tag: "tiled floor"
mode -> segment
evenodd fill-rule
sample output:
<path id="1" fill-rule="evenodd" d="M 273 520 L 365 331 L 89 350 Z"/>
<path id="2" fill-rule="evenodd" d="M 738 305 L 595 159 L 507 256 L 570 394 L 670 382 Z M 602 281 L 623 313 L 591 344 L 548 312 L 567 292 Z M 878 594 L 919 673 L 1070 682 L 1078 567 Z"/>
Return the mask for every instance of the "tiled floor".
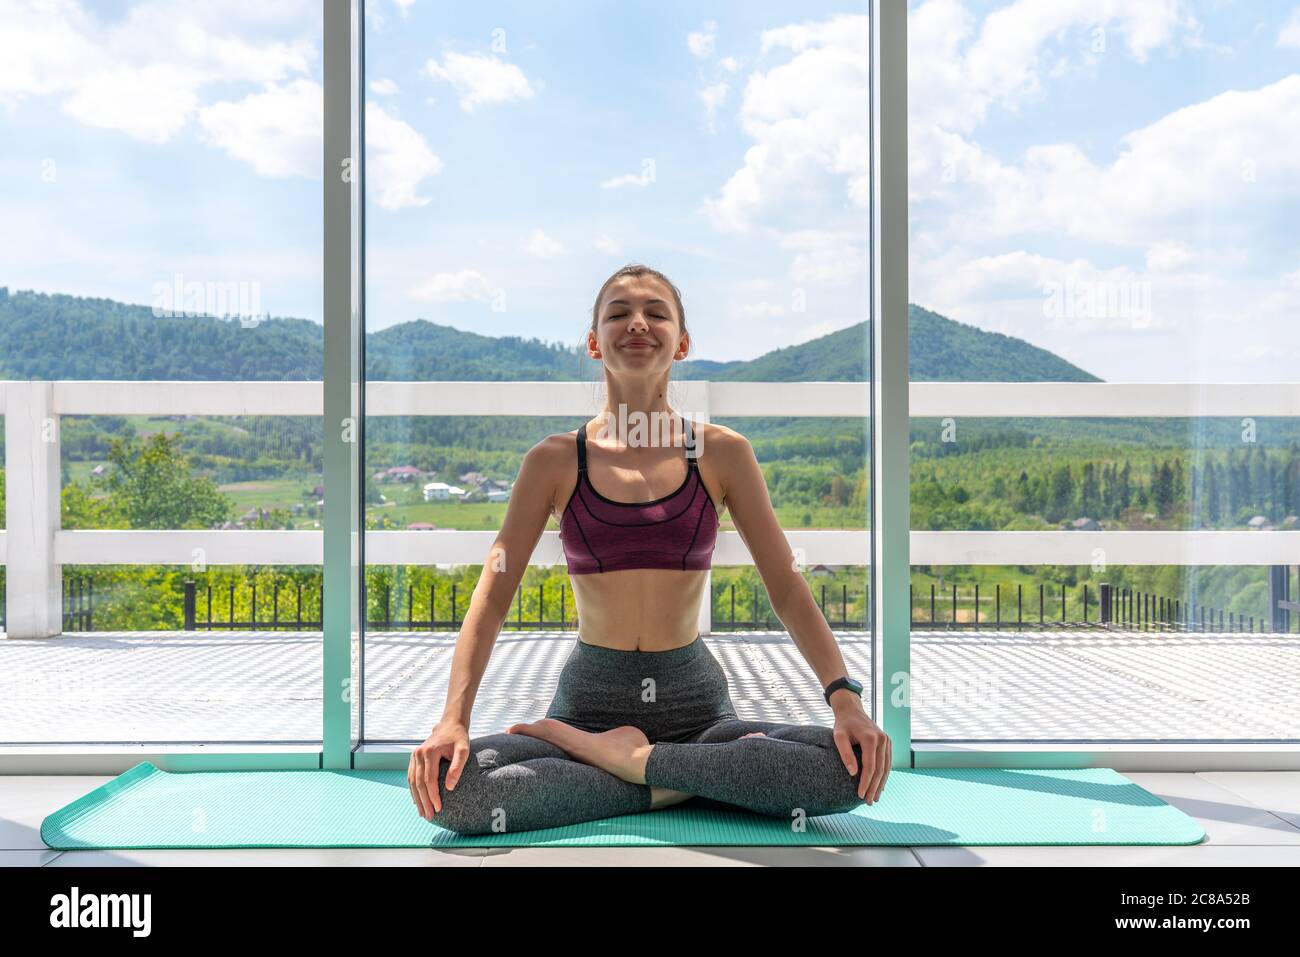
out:
<path id="1" fill-rule="evenodd" d="M 143 866 L 308 865 L 477 867 L 482 866 L 748 866 L 816 865 L 821 866 L 1225 866 L 1300 866 L 1300 772 L 1213 772 L 1195 773 L 1126 773 L 1127 777 L 1201 822 L 1208 836 L 1200 845 L 1158 847 L 1124 846 L 804 847 L 529 848 L 511 849 L 298 849 L 57 851 L 45 848 L 39 837 L 40 822 L 48 814 L 110 778 L 106 776 L 12 776 L 0 778 L 0 866 Z"/>
<path id="2" fill-rule="evenodd" d="M 913 632 L 911 697 L 913 741 L 1077 740 L 1300 741 L 1300 635 L 1003 630 Z M 216 632 L 72 633 L 43 640 L 0 639 L 0 736 L 6 742 L 319 741 L 321 703 L 321 637 L 319 633 Z M 371 741 L 422 740 L 442 710 L 456 633 L 367 633 L 364 696 L 366 738 Z M 705 642 L 727 671 L 736 712 L 744 718 L 802 723 L 829 723 L 817 678 L 785 631 L 709 634 Z M 470 734 L 486 734 L 542 715 L 576 636 L 570 631 L 501 632 L 475 701 Z M 871 681 L 872 647 L 869 634 L 836 630 L 836 640 L 852 676 Z"/>

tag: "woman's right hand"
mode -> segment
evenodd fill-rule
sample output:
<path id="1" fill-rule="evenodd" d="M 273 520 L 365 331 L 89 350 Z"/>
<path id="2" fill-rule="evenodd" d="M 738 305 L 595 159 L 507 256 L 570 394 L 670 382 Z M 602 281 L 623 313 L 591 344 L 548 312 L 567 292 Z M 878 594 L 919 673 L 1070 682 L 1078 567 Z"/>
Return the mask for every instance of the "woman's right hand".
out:
<path id="1" fill-rule="evenodd" d="M 469 754 L 469 738 L 467 726 L 458 721 L 450 721 L 443 719 L 433 730 L 428 738 L 413 751 L 408 766 L 408 780 L 413 800 L 425 820 L 431 820 L 433 814 L 442 812 L 442 798 L 438 789 L 440 763 L 445 760 L 450 763 L 445 782 L 448 791 L 454 790 Z"/>

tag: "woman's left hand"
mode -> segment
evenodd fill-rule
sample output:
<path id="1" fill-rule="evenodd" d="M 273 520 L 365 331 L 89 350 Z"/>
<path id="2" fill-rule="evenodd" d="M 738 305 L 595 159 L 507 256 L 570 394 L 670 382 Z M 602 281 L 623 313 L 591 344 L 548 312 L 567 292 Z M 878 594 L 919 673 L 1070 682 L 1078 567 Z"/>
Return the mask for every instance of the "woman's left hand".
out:
<path id="1" fill-rule="evenodd" d="M 892 743 L 889 737 L 870 719 L 854 695 L 849 705 L 835 707 L 834 739 L 844 764 L 850 773 L 856 775 L 861 771 L 857 795 L 871 805 L 878 799 L 890 772 L 892 761 Z M 862 769 L 856 768 L 857 760 L 853 750 L 854 743 L 860 746 L 862 758 Z"/>

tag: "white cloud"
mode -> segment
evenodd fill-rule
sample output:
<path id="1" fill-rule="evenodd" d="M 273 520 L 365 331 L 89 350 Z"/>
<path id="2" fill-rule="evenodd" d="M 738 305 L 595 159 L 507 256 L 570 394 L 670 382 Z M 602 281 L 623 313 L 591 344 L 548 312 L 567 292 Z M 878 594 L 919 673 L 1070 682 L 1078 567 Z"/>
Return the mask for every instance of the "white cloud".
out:
<path id="1" fill-rule="evenodd" d="M 567 252 L 566 247 L 561 243 L 548 235 L 542 229 L 534 228 L 523 247 L 525 252 L 537 258 L 555 258 Z"/>
<path id="2" fill-rule="evenodd" d="M 169 64 L 157 63 L 138 68 L 118 67 L 89 75 L 84 83 L 78 84 L 63 103 L 64 111 L 85 125 L 124 132 L 138 139 L 158 144 L 166 143 L 187 124 L 197 108 L 198 98 L 191 84 L 187 83 L 183 71 Z"/>
<path id="3" fill-rule="evenodd" d="M 300 176 L 320 178 L 322 161 L 323 93 L 320 83 L 299 78 L 283 86 L 273 86 L 234 102 L 222 102 L 199 110 L 199 121 L 205 141 L 252 165 L 257 174 L 271 177 Z M 442 171 L 443 164 L 419 132 L 375 102 L 366 103 L 367 195 L 381 208 L 393 210 L 428 204 L 429 198 L 418 193 L 423 180 Z"/>
<path id="4" fill-rule="evenodd" d="M 638 174 L 623 174 L 607 179 L 600 184 L 601 188 L 607 189 L 620 188 L 624 186 L 647 186 L 655 181 L 655 171 L 656 167 L 654 161 L 650 159 L 643 159 L 642 164 L 642 171 Z"/>
<path id="5" fill-rule="evenodd" d="M 713 54 L 715 42 L 716 21 L 711 20 L 704 23 L 704 30 L 688 33 L 687 44 L 689 50 L 696 58 L 705 59 Z"/>
<path id="6" fill-rule="evenodd" d="M 1295 49 L 1300 49 L 1300 7 L 1297 7 L 1290 15 L 1283 25 L 1276 42 L 1277 47 Z"/>
<path id="7" fill-rule="evenodd" d="M 707 87 L 701 91 L 700 96 L 705 106 L 710 131 L 713 130 L 717 111 L 726 101 L 729 90 L 728 83 L 720 82 Z"/>
<path id="8" fill-rule="evenodd" d="M 755 141 L 745 153 L 743 166 L 732 175 L 716 195 L 706 198 L 701 208 L 717 230 L 744 233 L 759 228 L 782 230 L 798 229 L 841 213 L 846 196 L 852 205 L 863 207 L 869 196 L 869 158 L 864 121 L 868 92 L 867 20 L 863 15 L 841 15 L 819 23 L 809 22 L 765 31 L 760 38 L 763 53 L 788 49 L 795 56 L 767 70 L 749 74 L 740 109 L 741 128 Z M 806 261 L 799 269 L 808 275 L 819 269 Z"/>
<path id="9" fill-rule="evenodd" d="M 0 102 L 13 108 L 32 96 L 60 96 L 63 110 L 83 124 L 119 131 L 148 142 L 166 143 L 197 116 L 206 88 L 228 84 L 265 85 L 306 73 L 317 53 L 309 37 L 313 22 L 309 6 L 293 8 L 303 19 L 286 24 L 275 15 L 238 0 L 224 7 L 219 16 L 204 5 L 161 0 L 136 4 L 119 20 L 101 20 L 71 0 L 4 0 L 0 7 Z M 300 32 L 294 40 L 265 37 L 268 27 L 283 33 L 286 27 Z"/>
<path id="10" fill-rule="evenodd" d="M 409 297 L 419 301 L 441 302 L 456 301 L 485 300 L 490 299 L 492 287 L 488 279 L 478 270 L 466 269 L 455 273 L 445 272 L 435 274 L 423 283 L 409 290 Z"/>
<path id="11" fill-rule="evenodd" d="M 767 302 L 756 302 L 737 305 L 733 307 L 732 312 L 734 318 L 755 318 L 769 316 L 778 316 L 785 315 L 787 311 L 783 304 Z"/>
<path id="12" fill-rule="evenodd" d="M 734 73 L 740 70 L 742 65 L 740 61 L 736 58 L 731 56 L 727 56 L 718 61 L 718 66 L 728 72 Z"/>
<path id="13" fill-rule="evenodd" d="M 1249 242 L 1259 217 L 1286 197 L 1295 198 L 1300 177 L 1300 73 L 1255 90 L 1231 90 L 1181 108 L 1120 138 L 1120 152 L 1110 164 L 1097 165 L 1074 144 L 1060 143 L 1030 146 L 1017 166 L 1001 162 L 957 134 L 933 130 L 919 134 L 936 155 L 946 155 L 939 169 L 908 170 L 913 199 L 931 199 L 952 209 L 944 228 L 968 241 L 1032 233 L 1072 236 L 1121 245 L 1150 246 L 1212 214 L 1220 227 L 1235 231 L 1234 239 Z"/>
<path id="14" fill-rule="evenodd" d="M 426 178 L 437 174 L 443 169 L 443 162 L 430 148 L 422 135 L 407 123 L 389 113 L 381 106 L 373 102 L 366 102 L 367 194 L 382 208 L 390 210 L 427 205 L 429 197 L 419 195 L 420 184 Z"/>
<path id="15" fill-rule="evenodd" d="M 519 67 L 491 56 L 450 52 L 445 55 L 442 65 L 433 59 L 428 60 L 422 72 L 433 79 L 447 82 L 457 90 L 461 110 L 471 114 L 478 106 L 501 104 L 534 97 L 541 83 L 532 84 Z"/>
<path id="16" fill-rule="evenodd" d="M 608 255 L 616 255 L 620 253 L 622 247 L 618 241 L 604 233 L 599 233 L 593 240 L 593 246 L 599 251 Z"/>
<path id="17" fill-rule="evenodd" d="M 414 4 L 416 0 L 394 0 L 400 11 L 402 17 L 404 18 L 408 16 L 409 10 Z"/>
<path id="18" fill-rule="evenodd" d="M 313 81 L 299 78 L 283 86 L 274 86 L 234 102 L 219 102 L 198 111 L 202 138 L 211 145 L 223 149 L 234 158 L 250 164 L 259 175 L 271 177 L 301 176 L 320 178 L 322 162 L 323 92 L 321 85 Z"/>
<path id="19" fill-rule="evenodd" d="M 1181 37 L 1186 44 L 1195 46 L 1198 24 L 1181 0 L 1050 0 L 1017 0 L 989 13 L 975 34 L 975 19 L 961 0 L 929 0 L 909 15 L 909 60 L 927 63 L 927 69 L 909 71 L 909 117 L 916 128 L 938 123 L 946 129 L 969 132 L 981 124 L 994 103 L 1011 110 L 1044 93 L 1043 73 L 1058 77 L 1109 54 L 1118 40 L 1131 58 L 1143 63 L 1152 51 Z M 1055 40 L 1060 49 L 1046 49 Z"/>
<path id="20" fill-rule="evenodd" d="M 370 89 L 373 94 L 383 96 L 388 96 L 395 95 L 400 92 L 398 85 L 390 79 L 386 78 L 378 78 L 370 82 Z"/>

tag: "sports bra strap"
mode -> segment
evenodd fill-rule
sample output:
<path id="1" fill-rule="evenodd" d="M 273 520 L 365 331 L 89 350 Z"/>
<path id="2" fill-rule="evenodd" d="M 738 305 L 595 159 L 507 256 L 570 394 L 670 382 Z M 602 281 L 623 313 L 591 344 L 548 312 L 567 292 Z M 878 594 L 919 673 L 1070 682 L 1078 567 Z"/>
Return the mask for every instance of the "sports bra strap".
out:
<path id="1" fill-rule="evenodd" d="M 586 428 L 591 420 L 586 420 L 579 428 L 577 434 L 578 473 L 582 473 L 587 469 L 586 455 Z"/>

